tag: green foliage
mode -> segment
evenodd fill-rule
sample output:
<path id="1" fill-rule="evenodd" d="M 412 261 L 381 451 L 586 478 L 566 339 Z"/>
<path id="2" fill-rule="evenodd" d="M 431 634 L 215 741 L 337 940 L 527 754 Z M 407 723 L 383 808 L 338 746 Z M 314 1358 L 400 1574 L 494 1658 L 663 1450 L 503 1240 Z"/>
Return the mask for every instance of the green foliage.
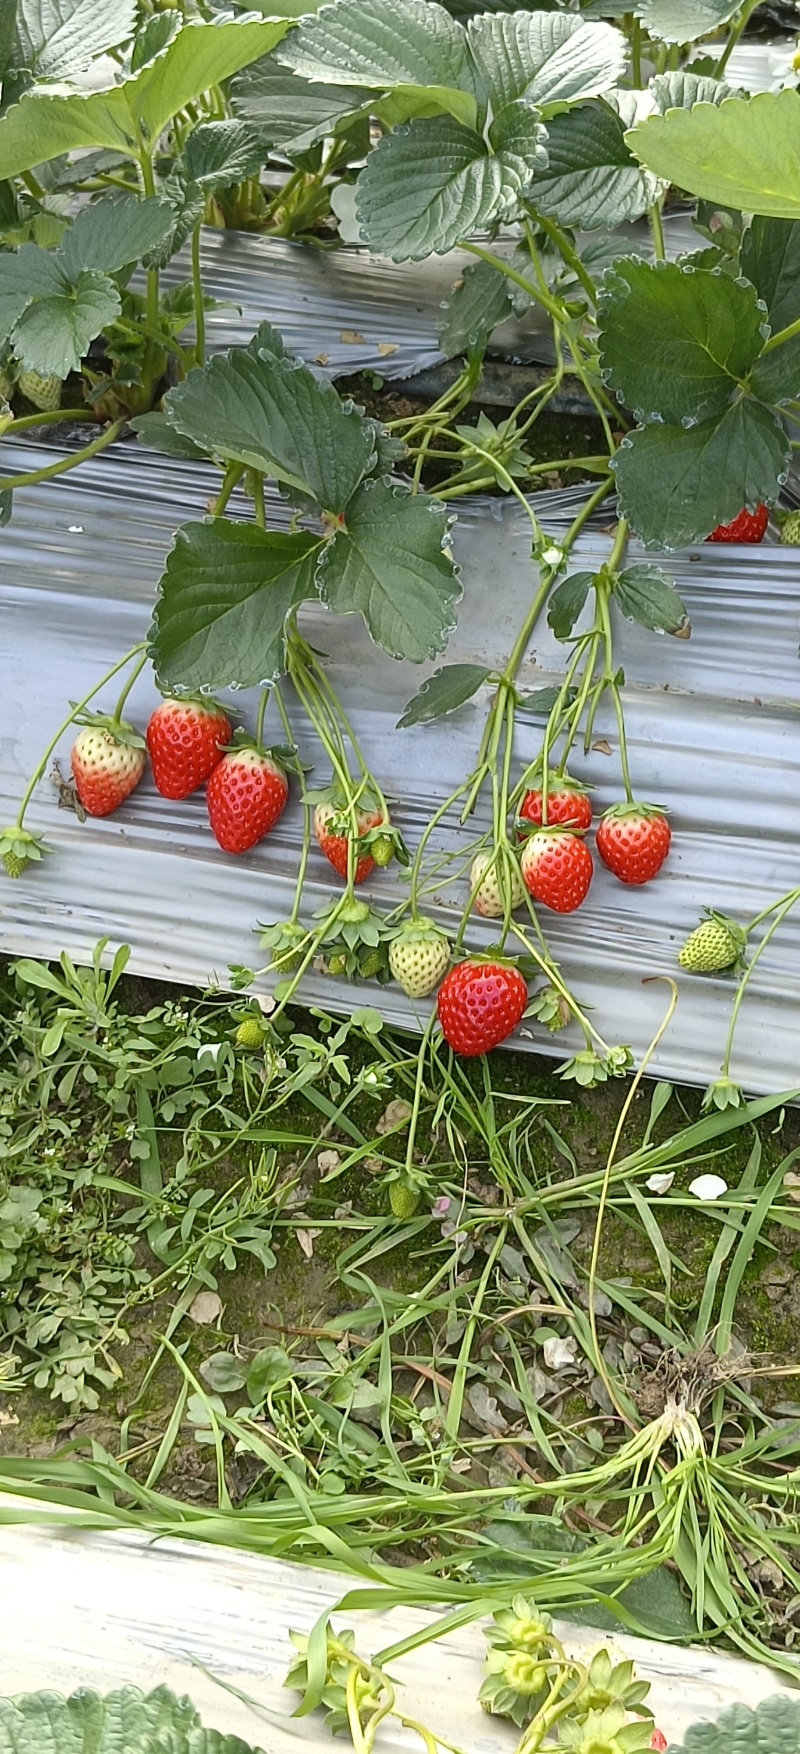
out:
<path id="1" fill-rule="evenodd" d="M 763 1699 L 753 1710 L 739 1702 L 727 1708 L 712 1722 L 704 1720 L 690 1726 L 679 1745 L 671 1745 L 670 1754 L 677 1754 L 677 1746 L 689 1754 L 752 1754 L 768 1747 L 772 1754 L 795 1754 L 800 1746 L 800 1707 L 791 1696 L 785 1694 Z"/>
<path id="2" fill-rule="evenodd" d="M 740 211 L 792 220 L 800 218 L 800 191 L 787 169 L 800 152 L 800 95 L 791 88 L 778 93 L 760 93 L 747 102 L 730 98 L 717 107 L 702 103 L 688 111 L 676 111 L 644 121 L 628 134 L 628 143 L 638 159 L 659 176 L 696 195 Z"/>
<path id="3" fill-rule="evenodd" d="M 257 1754 L 238 1738 L 205 1728 L 189 1698 L 179 1698 L 164 1686 L 147 1695 L 132 1687 L 125 1687 L 102 1696 L 84 1687 L 67 1699 L 47 1690 L 0 1700 L 0 1754 L 91 1754 L 126 1754 L 135 1747 L 139 1754 L 156 1754 L 168 1745 L 173 1754 Z"/>
<path id="4" fill-rule="evenodd" d="M 454 664 L 442 667 L 423 683 L 417 693 L 405 708 L 396 728 L 404 729 L 420 723 L 426 723 L 451 714 L 471 699 L 491 674 L 487 666 L 472 664 Z"/>

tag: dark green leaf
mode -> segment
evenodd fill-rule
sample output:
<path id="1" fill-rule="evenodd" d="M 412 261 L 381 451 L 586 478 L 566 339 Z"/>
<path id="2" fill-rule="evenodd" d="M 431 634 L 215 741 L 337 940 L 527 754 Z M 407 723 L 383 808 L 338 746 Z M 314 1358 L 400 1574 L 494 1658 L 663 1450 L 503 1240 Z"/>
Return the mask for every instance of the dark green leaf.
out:
<path id="1" fill-rule="evenodd" d="M 90 1749 L 102 1754 L 159 1754 L 168 1747 L 171 1754 L 255 1754 L 240 1738 L 204 1727 L 192 1702 L 186 1697 L 178 1698 L 162 1685 L 146 1696 L 135 1687 L 123 1687 L 102 1697 L 84 1686 L 67 1700 L 49 1689 L 0 1700 L 0 1754 L 85 1754 Z"/>
<path id="2" fill-rule="evenodd" d="M 556 638 L 561 641 L 568 640 L 583 610 L 588 596 L 589 589 L 593 586 L 595 575 L 588 572 L 577 572 L 564 579 L 553 591 L 548 602 L 548 622 Z"/>
<path id="3" fill-rule="evenodd" d="M 761 1701 L 754 1711 L 738 1701 L 721 1712 L 713 1724 L 705 1720 L 691 1725 L 685 1732 L 680 1746 L 686 1754 L 736 1754 L 760 1754 L 768 1749 L 770 1754 L 797 1754 L 800 1749 L 800 1706 L 793 1696 L 777 1694 Z"/>
<path id="4" fill-rule="evenodd" d="M 771 328 L 775 333 L 794 322 L 800 315 L 800 221 L 796 221 L 756 216 L 743 236 L 740 253 L 741 271 L 752 283 L 766 307 Z"/>
<path id="5" fill-rule="evenodd" d="M 455 607 L 462 593 L 453 563 L 443 551 L 449 522 L 442 507 L 424 494 L 413 495 L 407 490 L 378 479 L 365 483 L 348 507 L 346 532 L 338 533 L 325 554 L 320 576 L 322 596 L 335 613 L 361 612 L 374 641 L 393 656 L 420 662 L 442 652 L 455 622 Z"/>
<path id="6" fill-rule="evenodd" d="M 588 23 L 568 12 L 535 10 L 481 15 L 469 24 L 469 43 L 478 69 L 487 86 L 494 112 L 522 96 L 539 106 L 579 100 L 602 93 L 618 84 L 626 70 L 627 48 L 622 33 L 606 23 Z"/>
<path id="7" fill-rule="evenodd" d="M 102 274 L 80 273 L 72 284 L 66 281 L 59 291 L 37 299 L 30 304 L 14 326 L 12 337 L 15 352 L 25 366 L 46 376 L 55 375 L 63 379 L 70 371 L 78 369 L 90 342 L 119 315 L 121 304 L 119 293 L 113 282 Z"/>
<path id="8" fill-rule="evenodd" d="M 18 319 L 33 298 L 57 294 L 63 291 L 65 281 L 53 255 L 33 244 L 26 244 L 16 253 L 0 252 L 0 339 L 7 340 Z"/>
<path id="9" fill-rule="evenodd" d="M 152 656 L 160 684 L 187 692 L 200 688 L 249 687 L 274 681 L 284 668 L 284 628 L 287 616 L 296 603 L 315 594 L 314 565 L 320 541 L 307 533 L 283 534 L 220 519 L 182 525 L 167 560 L 153 621 Z"/>
<path id="10" fill-rule="evenodd" d="M 496 113 L 489 128 L 489 141 L 492 148 L 518 180 L 520 191 L 524 191 L 529 185 L 536 169 L 542 169 L 547 163 L 546 132 L 539 119 L 539 112 L 526 100 L 519 100 L 508 104 Z"/>
<path id="11" fill-rule="evenodd" d="M 556 687 L 546 687 L 526 693 L 521 699 L 521 707 L 526 713 L 535 718 L 547 718 L 555 706 L 560 697 L 560 690 Z M 570 698 L 574 698 L 573 690 Z"/>
<path id="12" fill-rule="evenodd" d="M 352 406 L 346 409 L 330 382 L 317 379 L 306 366 L 288 358 L 278 359 L 262 350 L 256 356 L 248 349 L 233 349 L 228 355 L 214 357 L 204 369 L 195 371 L 166 397 L 165 409 L 172 424 L 210 454 L 236 460 L 271 475 L 295 489 L 311 495 L 321 508 L 332 513 L 342 512 L 361 479 L 372 468 L 375 458 L 373 429 Z"/>
<path id="13" fill-rule="evenodd" d="M 0 493 L 0 528 L 5 528 L 10 521 L 13 511 L 13 490 L 4 489 Z"/>
<path id="14" fill-rule="evenodd" d="M 106 91 L 65 95 L 40 89 L 27 94 L 0 119 L 0 179 L 20 174 L 45 160 L 79 148 L 108 147 L 138 158 L 139 148 L 137 130 L 142 129 L 155 142 L 173 116 L 209 88 L 222 82 L 250 61 L 274 48 L 288 30 L 288 21 L 277 18 L 254 19 L 251 15 L 236 19 L 221 16 L 212 23 L 194 19 L 186 22 L 164 51 L 134 75 Z"/>
<path id="15" fill-rule="evenodd" d="M 536 177 L 530 197 L 543 214 L 555 216 L 562 224 L 589 229 L 612 228 L 642 215 L 652 195 L 639 167 L 626 146 L 623 121 L 609 109 L 590 104 L 553 118 L 547 125 L 548 169 Z"/>
<path id="16" fill-rule="evenodd" d="M 623 260 L 606 276 L 598 307 L 600 326 L 600 350 L 605 379 L 628 408 L 666 420 L 701 419 L 723 408 L 760 353 L 762 317 L 753 288 L 719 274 L 687 270 L 676 263 L 655 265 L 639 260 Z"/>
<path id="17" fill-rule="evenodd" d="M 719 524 L 731 521 L 746 506 L 753 508 L 761 502 L 774 503 L 788 465 L 788 441 L 781 422 L 761 404 L 744 397 L 719 415 L 689 429 L 655 423 L 640 429 L 623 442 L 615 463 L 621 510 L 647 547 L 674 549 L 704 538 Z"/>
<path id="18" fill-rule="evenodd" d="M 179 161 L 179 168 L 185 178 L 212 192 L 226 189 L 256 174 L 262 168 L 266 154 L 261 133 L 243 121 L 225 120 L 201 124 L 191 133 Z"/>
<path id="19" fill-rule="evenodd" d="M 651 36 L 668 43 L 681 44 L 699 40 L 716 32 L 739 8 L 739 0 L 640 0 L 635 12 Z"/>
<path id="20" fill-rule="evenodd" d="M 269 55 L 238 75 L 231 88 L 231 103 L 236 114 L 258 126 L 264 140 L 289 152 L 302 151 L 334 130 L 342 119 L 358 112 L 369 101 L 370 93 L 366 88 L 345 84 L 315 84 L 301 78 Z"/>
<path id="21" fill-rule="evenodd" d="M 185 180 L 179 172 L 164 179 L 161 185 L 161 195 L 169 205 L 170 225 L 160 242 L 148 251 L 141 260 L 146 268 L 160 268 L 168 263 L 201 221 L 205 212 L 206 194 L 198 183 Z"/>
<path id="22" fill-rule="evenodd" d="M 671 579 L 659 568 L 647 565 L 629 567 L 618 576 L 614 589 L 615 600 L 623 616 L 649 630 L 686 638 L 690 629 L 686 608 Z"/>
<path id="23" fill-rule="evenodd" d="M 138 199 L 134 196 L 122 195 L 118 198 L 108 198 L 80 210 L 60 245 L 55 257 L 70 280 L 76 280 L 81 271 L 88 270 L 103 274 L 113 274 L 139 261 L 169 233 L 173 222 L 170 204 L 157 198 Z"/>
<path id="24" fill-rule="evenodd" d="M 247 1373 L 247 1392 L 252 1405 L 260 1405 L 268 1392 L 280 1383 L 290 1380 L 293 1374 L 292 1362 L 285 1350 L 278 1346 L 270 1346 L 260 1350 L 252 1360 Z"/>
<path id="25" fill-rule="evenodd" d="M 483 346 L 494 328 L 510 314 L 509 281 L 489 264 L 479 261 L 468 267 L 444 303 L 444 318 L 439 331 L 439 342 L 441 350 L 447 358 L 463 353 L 470 347 Z"/>
<path id="26" fill-rule="evenodd" d="M 37 81 L 51 80 L 67 81 L 88 67 L 95 57 L 124 41 L 132 32 L 137 11 L 135 0 L 17 0 L 15 29 L 8 64 L 16 69 L 25 68 L 33 74 Z"/>
<path id="27" fill-rule="evenodd" d="M 199 1365 L 199 1374 L 214 1393 L 225 1395 L 239 1390 L 245 1385 L 247 1370 L 243 1362 L 232 1354 L 222 1351 L 211 1355 Z"/>
<path id="28" fill-rule="evenodd" d="M 761 355 L 757 361 L 751 375 L 750 382 L 753 392 L 762 400 L 771 404 L 780 404 L 796 397 L 800 391 L 800 335 L 796 334 Z"/>
<path id="29" fill-rule="evenodd" d="M 140 442 L 146 446 L 169 456 L 199 460 L 205 459 L 206 453 L 189 439 L 177 431 L 168 421 L 165 415 L 159 412 L 152 412 L 133 419 L 130 424 Z"/>
<path id="30" fill-rule="evenodd" d="M 441 667 L 421 685 L 417 693 L 407 705 L 397 724 L 397 729 L 408 728 L 421 723 L 427 723 L 454 712 L 472 698 L 492 672 L 486 666 L 473 664 L 455 664 Z"/>
<path id="31" fill-rule="evenodd" d="M 177 33 L 181 25 L 181 15 L 170 10 L 149 18 L 137 34 L 130 54 L 130 72 L 136 73 L 165 49 Z"/>
<path id="32" fill-rule="evenodd" d="M 631 130 L 627 137 L 632 152 L 657 175 L 687 191 L 734 210 L 789 219 L 800 219 L 800 182 L 788 169 L 800 159 L 800 94 L 788 88 L 780 93 L 760 93 L 747 101 L 733 98 L 716 107 L 697 105 L 689 111 L 672 111 L 664 117 L 651 117 Z"/>
<path id="33" fill-rule="evenodd" d="M 417 120 L 384 137 L 370 154 L 357 183 L 357 212 L 363 235 L 373 248 L 389 254 L 395 260 L 420 259 L 432 253 L 443 254 L 474 231 L 511 212 L 520 189 L 519 172 L 501 156 L 490 156 L 480 135 L 448 116 Z"/>
<path id="34" fill-rule="evenodd" d="M 393 0 L 390 8 L 381 0 L 340 0 L 336 6 L 326 6 L 319 14 L 302 22 L 284 43 L 278 59 L 308 80 L 337 84 L 355 82 L 362 88 L 387 91 L 399 85 L 450 87 L 475 94 L 475 83 L 464 30 L 434 0 Z"/>
<path id="35" fill-rule="evenodd" d="M 718 104 L 734 94 L 731 87 L 722 80 L 701 76 L 685 70 L 676 70 L 653 77 L 651 88 L 658 110 L 661 114 L 672 108 L 689 109 L 698 102 Z"/>

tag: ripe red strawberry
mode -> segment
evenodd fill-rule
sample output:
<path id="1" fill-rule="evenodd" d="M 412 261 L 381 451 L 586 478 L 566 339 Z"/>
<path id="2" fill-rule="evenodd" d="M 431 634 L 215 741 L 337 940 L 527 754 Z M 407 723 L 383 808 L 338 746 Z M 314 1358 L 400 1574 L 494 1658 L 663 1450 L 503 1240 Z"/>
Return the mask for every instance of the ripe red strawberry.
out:
<path id="1" fill-rule="evenodd" d="M 223 709 L 216 702 L 192 698 L 168 698 L 157 706 L 149 721 L 146 736 L 156 787 L 163 796 L 173 800 L 183 800 L 203 785 L 221 758 L 224 747 L 230 742 L 232 731 L 231 723 Z"/>
<path id="2" fill-rule="evenodd" d="M 598 852 L 603 862 L 621 882 L 630 885 L 643 885 L 656 876 L 666 859 L 671 844 L 671 831 L 663 812 L 651 806 L 635 803 L 616 805 L 605 813 L 598 826 L 596 839 Z"/>
<path id="3" fill-rule="evenodd" d="M 72 748 L 71 763 L 77 796 L 88 815 L 102 817 L 113 813 L 133 791 L 141 780 L 146 764 L 145 742 L 132 726 L 101 715 L 86 715 L 85 727 L 80 732 Z"/>
<path id="4" fill-rule="evenodd" d="M 741 544 L 754 544 L 762 542 L 769 523 L 769 513 L 765 504 L 759 504 L 753 513 L 744 508 L 730 524 L 718 526 L 706 539 L 707 542 L 715 542 Z"/>
<path id="5" fill-rule="evenodd" d="M 593 876 L 593 862 L 589 849 L 579 835 L 570 830 L 546 828 L 530 836 L 521 856 L 521 868 L 524 881 L 533 898 L 557 913 L 569 913 L 576 910 L 586 898 Z"/>
<path id="6" fill-rule="evenodd" d="M 457 1054 L 467 1058 L 486 1053 L 507 1038 L 518 1025 L 527 1007 L 528 995 L 526 983 L 518 968 L 511 964 L 473 959 L 459 964 L 448 973 L 439 990 L 437 1001 L 438 1015 L 445 1039 Z"/>
<path id="7" fill-rule="evenodd" d="M 591 801 L 583 789 L 572 784 L 556 781 L 552 789 L 548 791 L 547 806 L 548 825 L 568 825 L 584 831 L 590 827 L 592 819 Z M 527 791 L 520 807 L 519 818 L 539 826 L 543 823 L 543 795 L 541 789 Z"/>
<path id="8" fill-rule="evenodd" d="M 208 781 L 206 795 L 210 824 L 218 844 L 228 853 L 241 854 L 253 847 L 268 834 L 280 817 L 288 801 L 289 787 L 285 773 L 270 754 L 249 743 L 225 754 L 213 769 Z"/>
<path id="9" fill-rule="evenodd" d="M 351 820 L 344 806 L 337 807 L 333 802 L 322 802 L 315 808 L 314 823 L 314 832 L 320 848 L 339 876 L 346 882 L 348 874 L 348 848 L 351 835 Z M 380 826 L 385 820 L 380 810 L 366 811 L 360 810 L 357 816 L 359 836 L 365 835 L 369 830 Z M 375 860 L 371 853 L 363 852 L 357 859 L 354 876 L 355 883 L 361 883 L 370 875 L 375 865 Z"/>

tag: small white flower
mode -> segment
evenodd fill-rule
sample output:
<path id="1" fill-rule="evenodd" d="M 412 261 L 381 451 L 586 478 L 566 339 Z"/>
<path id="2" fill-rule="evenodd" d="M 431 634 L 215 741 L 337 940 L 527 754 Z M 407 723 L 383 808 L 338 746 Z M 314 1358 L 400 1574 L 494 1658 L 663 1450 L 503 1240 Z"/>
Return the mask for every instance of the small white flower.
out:
<path id="1" fill-rule="evenodd" d="M 198 1050 L 197 1057 L 198 1061 L 202 1060 L 203 1056 L 209 1056 L 215 1064 L 224 1043 L 220 1042 L 202 1044 Z"/>
<path id="2" fill-rule="evenodd" d="M 675 1176 L 675 1172 L 665 1172 L 663 1173 L 655 1173 L 647 1179 L 646 1185 L 649 1190 L 657 1194 L 663 1194 L 668 1191 L 674 1182 Z"/>
<path id="3" fill-rule="evenodd" d="M 558 567 L 562 562 L 564 557 L 562 548 L 554 544 L 550 544 L 542 550 L 541 558 L 544 564 L 550 567 Z"/>
<path id="4" fill-rule="evenodd" d="M 707 1201 L 715 1200 L 727 1192 L 728 1185 L 722 1177 L 708 1173 L 696 1177 L 689 1185 L 689 1190 L 698 1200 Z"/>

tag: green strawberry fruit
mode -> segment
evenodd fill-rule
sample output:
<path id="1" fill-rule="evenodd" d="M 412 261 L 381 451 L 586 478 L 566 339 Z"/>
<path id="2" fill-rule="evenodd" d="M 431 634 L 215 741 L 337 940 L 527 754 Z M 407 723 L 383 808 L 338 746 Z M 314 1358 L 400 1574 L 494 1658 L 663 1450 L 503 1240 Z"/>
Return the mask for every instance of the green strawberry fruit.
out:
<path id="1" fill-rule="evenodd" d="M 780 541 L 782 545 L 793 546 L 800 546 L 800 509 L 788 513 L 787 517 L 781 522 Z"/>
<path id="2" fill-rule="evenodd" d="M 390 970 L 396 982 L 410 998 L 423 998 L 437 987 L 445 973 L 450 959 L 450 943 L 432 920 L 419 918 L 402 927 L 390 945 L 388 955 Z"/>
<path id="3" fill-rule="evenodd" d="M 22 370 L 19 375 L 18 384 L 19 391 L 41 412 L 52 412 L 60 407 L 63 387 L 62 380 L 56 376 L 44 376 L 34 371 Z"/>
<path id="4" fill-rule="evenodd" d="M 510 909 L 518 908 L 524 900 L 525 891 L 522 878 L 516 864 L 511 863 L 501 866 L 500 860 L 487 853 L 477 855 L 472 864 L 470 872 L 470 884 L 474 894 L 474 906 L 477 912 L 487 918 L 502 918 L 505 911 L 504 879 L 510 890 Z"/>
<path id="5" fill-rule="evenodd" d="M 392 837 L 388 835 L 380 835 L 370 843 L 369 849 L 376 866 L 382 868 L 388 866 L 394 856 L 395 846 Z"/>
<path id="6" fill-rule="evenodd" d="M 693 973 L 711 973 L 726 970 L 740 962 L 746 942 L 746 934 L 734 921 L 721 914 L 709 911 L 709 916 L 691 933 L 680 950 L 678 959 L 682 968 Z"/>
<path id="7" fill-rule="evenodd" d="M 260 1020 L 254 1015 L 243 1020 L 237 1029 L 235 1040 L 238 1047 L 247 1050 L 257 1050 L 262 1047 L 266 1036 L 266 1032 Z"/>
<path id="8" fill-rule="evenodd" d="M 337 952 L 329 957 L 327 963 L 326 972 L 332 976 L 342 976 L 347 974 L 347 957 L 345 953 Z"/>
<path id="9" fill-rule="evenodd" d="M 4 367 L 0 366 L 0 398 L 7 403 L 10 403 L 14 394 L 15 384 L 13 379 L 9 373 Z"/>
<path id="10" fill-rule="evenodd" d="M 408 1182 L 399 1179 L 391 1182 L 389 1186 L 389 1198 L 391 1210 L 394 1216 L 400 1219 L 407 1219 L 414 1215 L 419 1205 L 420 1195 L 419 1190 Z"/>

